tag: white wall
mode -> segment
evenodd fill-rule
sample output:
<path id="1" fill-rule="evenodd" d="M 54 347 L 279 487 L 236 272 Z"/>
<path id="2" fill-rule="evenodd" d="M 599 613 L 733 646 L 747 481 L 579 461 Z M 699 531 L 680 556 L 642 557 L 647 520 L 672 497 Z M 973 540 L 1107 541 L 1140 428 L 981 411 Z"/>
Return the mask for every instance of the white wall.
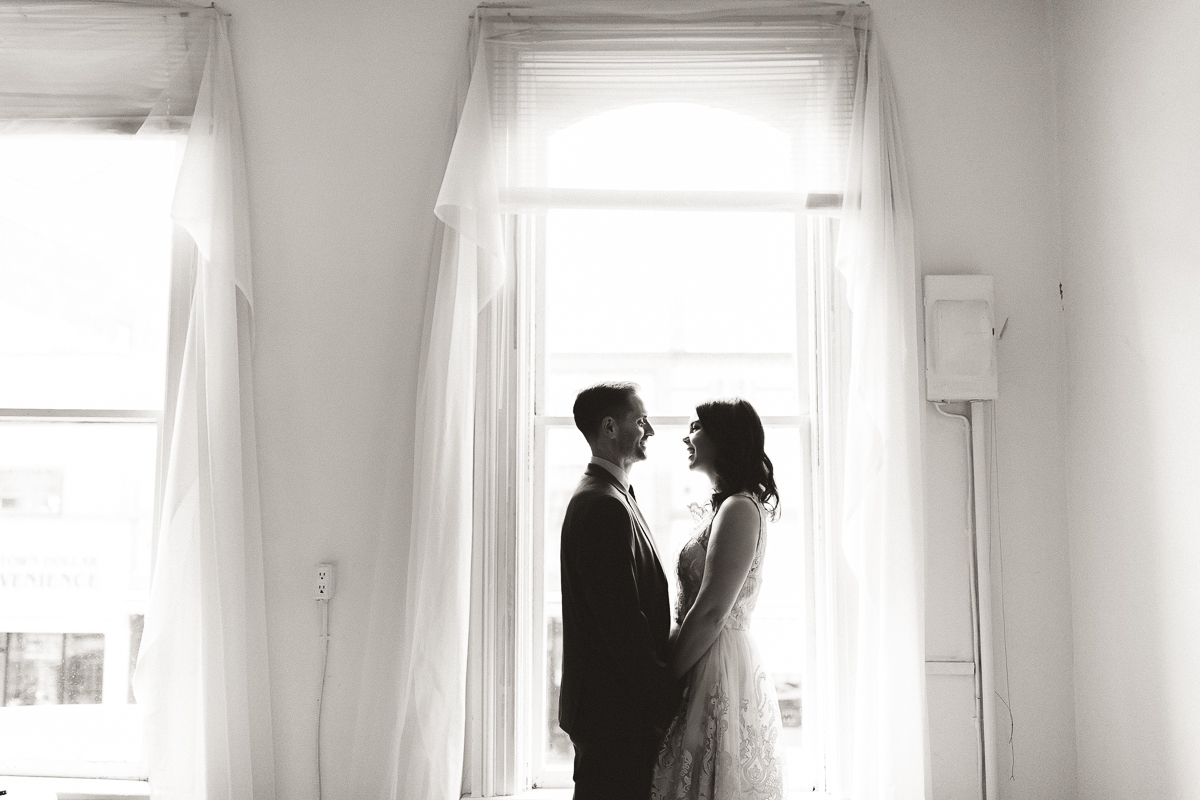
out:
<path id="1" fill-rule="evenodd" d="M 468 15 L 476 2 L 366 0 L 230 0 L 232 42 L 246 139 L 253 237 L 256 301 L 255 386 L 258 412 L 269 641 L 278 796 L 290 800 L 315 799 L 315 724 L 320 665 L 317 608 L 311 597 L 311 571 L 316 563 L 332 559 L 339 567 L 338 595 L 331 603 L 331 647 L 324 712 L 326 797 L 347 798 L 348 777 L 387 443 L 393 430 L 400 431 L 400 448 L 411 451 L 415 386 L 425 288 L 433 236 L 432 206 L 449 150 L 455 80 L 464 66 Z"/>
<path id="2" fill-rule="evenodd" d="M 230 0 L 235 64 L 243 108 L 251 197 L 257 309 L 256 374 L 278 796 L 290 800 L 315 798 L 314 740 L 319 661 L 316 608 L 310 597 L 310 568 L 323 559 L 339 563 L 339 594 L 332 604 L 332 642 L 325 710 L 327 796 L 345 797 L 387 441 L 398 430 L 400 449 L 410 451 L 422 308 L 433 232 L 432 206 L 449 147 L 455 81 L 463 67 L 470 0 Z M 998 406 L 1001 494 L 1016 779 L 1005 784 L 1006 798 L 1073 797 L 1075 774 L 1060 388 L 1062 357 L 1048 23 L 1040 0 L 876 0 L 877 24 L 896 77 L 924 271 L 994 273 L 999 311 L 1012 317 L 1001 347 L 1002 399 Z M 951 436 L 931 436 L 926 460 L 933 476 L 947 477 L 958 462 Z"/>
<path id="3" fill-rule="evenodd" d="M 1109 0 L 1062 0 L 1056 4 L 1064 227 L 1069 389 L 1067 458 L 1080 797 L 1090 798 L 1200 798 L 1200 509 L 1200 427 L 1193 406 L 1200 394 L 1200 56 L 1193 34 L 1200 26 L 1200 6 L 1192 0 L 1152 0 L 1138 4 Z"/>
<path id="4" fill-rule="evenodd" d="M 1075 793 L 1072 663 L 1063 462 L 1063 330 L 1058 294 L 1059 274 L 1053 76 L 1047 8 L 1041 0 L 886 0 L 871 2 L 895 78 L 916 219 L 920 265 L 926 274 L 974 273 L 994 275 L 998 325 L 1007 316 L 1010 322 L 999 345 L 1000 397 L 996 404 L 1001 533 L 1003 550 L 1003 605 L 997 604 L 995 625 L 999 637 L 996 668 L 1003 679 L 1007 646 L 1008 684 L 997 687 L 1012 706 L 1012 746 L 1006 716 L 999 725 L 1001 793 L 1004 798 L 1071 798 Z M 961 433 L 931 410 L 926 416 L 926 463 L 929 492 L 929 580 L 933 580 L 952 534 L 961 529 L 963 512 L 953 491 L 963 459 Z M 972 703 L 955 678 L 930 678 L 930 718 L 971 735 Z M 929 605 L 929 657 L 942 657 L 939 633 L 961 624 L 966 610 Z M 947 796 L 935 780 L 935 797 Z"/>

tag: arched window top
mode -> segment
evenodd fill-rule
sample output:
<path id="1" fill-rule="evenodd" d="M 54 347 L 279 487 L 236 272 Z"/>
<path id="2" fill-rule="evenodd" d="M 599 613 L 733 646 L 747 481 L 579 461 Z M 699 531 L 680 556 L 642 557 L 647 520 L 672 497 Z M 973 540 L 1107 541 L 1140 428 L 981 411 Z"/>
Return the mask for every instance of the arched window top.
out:
<path id="1" fill-rule="evenodd" d="M 602 112 L 570 125 L 549 137 L 547 159 L 549 187 L 562 188 L 657 190 L 784 191 L 793 189 L 792 146 L 790 135 L 748 115 L 716 107 L 692 103 L 646 103 Z"/>

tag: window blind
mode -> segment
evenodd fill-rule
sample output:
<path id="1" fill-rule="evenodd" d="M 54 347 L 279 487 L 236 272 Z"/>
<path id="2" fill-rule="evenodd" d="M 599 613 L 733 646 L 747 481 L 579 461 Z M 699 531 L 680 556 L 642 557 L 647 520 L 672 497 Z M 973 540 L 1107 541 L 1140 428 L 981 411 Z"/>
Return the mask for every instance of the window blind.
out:
<path id="1" fill-rule="evenodd" d="M 677 19 L 591 19 L 584 17 L 538 17 L 536 27 L 527 19 L 500 9 L 480 9 L 480 57 L 488 59 L 497 174 L 510 197 L 535 197 L 530 191 L 590 188 L 558 184 L 546 171 L 546 147 L 551 137 L 583 119 L 610 110 L 662 103 L 692 104 L 725 110 L 764 122 L 789 137 L 791 162 L 780 165 L 783 191 L 801 199 L 811 194 L 833 194 L 842 191 L 853 111 L 857 56 L 855 21 L 842 12 L 813 14 Z M 758 198 L 757 206 L 781 204 L 777 196 Z M 743 203 L 755 204 L 755 197 L 744 197 Z"/>
<path id="2" fill-rule="evenodd" d="M 121 4 L 62 4 L 27 6 L 0 6 L 0 133 L 64 128 L 137 132 L 149 117 L 179 120 L 190 118 L 195 108 L 196 96 L 208 51 L 207 39 L 211 21 L 207 16 L 183 10 Z"/>

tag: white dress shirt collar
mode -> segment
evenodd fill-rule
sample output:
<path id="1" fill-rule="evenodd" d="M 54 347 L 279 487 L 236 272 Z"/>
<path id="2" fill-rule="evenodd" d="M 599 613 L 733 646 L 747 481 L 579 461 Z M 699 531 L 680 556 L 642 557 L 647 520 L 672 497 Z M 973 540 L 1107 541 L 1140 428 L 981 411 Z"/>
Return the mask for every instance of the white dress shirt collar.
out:
<path id="1" fill-rule="evenodd" d="M 589 463 L 602 467 L 614 476 L 618 482 L 622 490 L 628 492 L 630 481 L 627 473 L 617 465 L 605 459 L 598 457 L 592 456 Z"/>

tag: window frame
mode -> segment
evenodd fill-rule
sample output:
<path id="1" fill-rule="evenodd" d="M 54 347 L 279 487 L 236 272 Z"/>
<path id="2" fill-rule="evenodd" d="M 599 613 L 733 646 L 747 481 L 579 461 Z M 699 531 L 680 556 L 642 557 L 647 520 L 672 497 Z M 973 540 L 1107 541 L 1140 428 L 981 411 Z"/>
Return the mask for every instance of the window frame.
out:
<path id="1" fill-rule="evenodd" d="M 550 208 L 670 208 L 681 192 L 501 187 L 499 200 L 506 216 L 505 244 L 510 265 L 507 283 L 490 303 L 515 323 L 500 333 L 489 319 L 487 308 L 480 315 L 477 377 L 508 385 L 509 394 L 499 395 L 492 386 L 476 390 L 477 405 L 502 410 L 503 425 L 492 414 L 476 415 L 475 481 L 475 522 L 472 560 L 470 649 L 468 653 L 467 734 L 464 746 L 463 792 L 472 796 L 511 794 L 558 796 L 562 789 L 533 788 L 532 748 L 540 745 L 547 717 L 535 672 L 545 668 L 544 625 L 535 624 L 530 609 L 543 607 L 542 576 L 529 568 L 543 525 L 545 486 L 539 480 L 522 496 L 522 482 L 534 478 L 534 453 L 543 451 L 546 427 L 533 425 L 522 440 L 499 435 L 535 419 L 534 401 L 545 374 L 513 376 L 513 363 L 522 360 L 541 329 L 527 309 L 537 308 L 538 276 L 511 266 L 531 257 L 526 220 Z M 808 317 L 806 350 L 809 354 L 807 430 L 801 430 L 801 442 L 807 449 L 809 490 L 804 499 L 806 570 L 805 634 L 809 643 L 804 691 L 804 749 L 816 798 L 838 783 L 830 765 L 837 765 L 838 743 L 832 734 L 839 716 L 836 644 L 841 460 L 844 389 L 849 354 L 848 309 L 834 262 L 838 226 L 843 200 L 838 179 L 819 192 L 693 192 L 687 210 L 789 211 L 807 219 L 810 235 L 803 251 L 808 256 Z M 475 16 L 469 51 L 478 54 L 489 12 L 484 5 Z M 498 364 L 492 347 L 502 339 L 517 357 Z M 515 17 L 503 10 L 505 22 L 536 28 L 542 16 Z M 497 570 L 492 562 L 497 552 L 514 559 L 510 575 Z M 506 679 L 498 691 L 484 686 L 484 675 Z M 506 519 L 497 520 L 495 498 L 508 502 Z M 512 460 L 495 460 L 501 443 L 509 445 Z M 585 15 L 570 21 L 591 24 L 608 20 Z M 846 12 L 840 8 L 829 10 L 839 18 Z"/>
<path id="2" fill-rule="evenodd" d="M 536 222 L 551 207 L 543 206 L 507 215 L 505 234 L 509 271 L 507 283 L 480 316 L 477 406 L 496 411 L 476 415 L 475 518 L 463 792 L 473 797 L 490 797 L 536 789 L 554 790 L 570 786 L 570 769 L 549 769 L 541 761 L 546 709 L 544 591 L 542 578 L 545 482 L 537 454 L 543 452 L 548 427 L 574 427 L 573 418 L 548 415 L 537 404 L 545 385 L 544 303 L 545 283 L 543 226 Z M 830 558 L 828 509 L 838 507 L 832 494 L 840 462 L 831 456 L 840 441 L 840 395 L 848 340 L 847 317 L 834 263 L 841 197 L 824 194 L 786 198 L 796 216 L 798 281 L 807 280 L 807 325 L 797 333 L 808 352 L 808 415 L 763 417 L 764 426 L 790 426 L 798 429 L 803 457 L 809 462 L 804 498 L 806 680 L 802 689 L 804 716 L 803 748 L 814 798 L 825 795 L 827 785 L 829 707 L 820 699 L 836 676 L 835 666 L 817 650 L 832 636 L 821 596 L 827 589 Z M 653 209 L 631 191 L 628 204 L 615 205 L 610 192 L 574 190 L 568 207 Z M 722 210 L 741 206 L 747 200 L 736 192 L 702 192 L 707 202 Z M 511 446 L 511 459 L 498 469 L 494 457 L 499 438 Z M 512 351 L 501 365 L 484 366 L 499 348 Z M 686 424 L 687 417 L 651 417 L 657 424 Z M 504 513 L 496 514 L 498 497 L 508 504 Z M 516 438 L 498 435 L 501 428 L 517 432 Z"/>

